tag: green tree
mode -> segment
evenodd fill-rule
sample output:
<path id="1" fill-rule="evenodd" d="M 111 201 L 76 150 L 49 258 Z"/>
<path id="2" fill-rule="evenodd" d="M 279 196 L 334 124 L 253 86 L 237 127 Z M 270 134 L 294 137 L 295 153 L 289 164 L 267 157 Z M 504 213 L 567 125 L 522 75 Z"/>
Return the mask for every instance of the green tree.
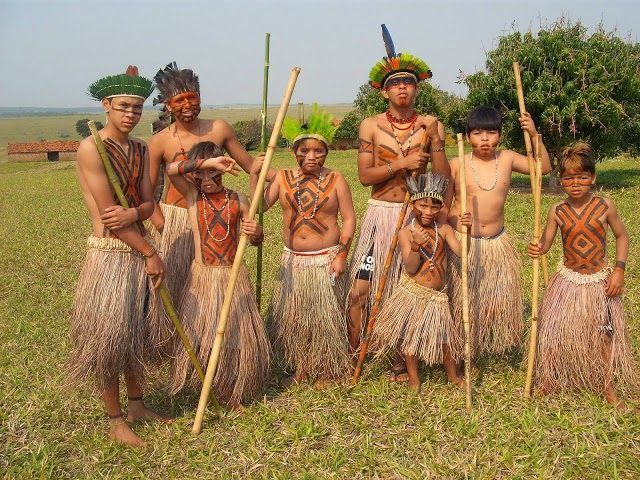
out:
<path id="1" fill-rule="evenodd" d="M 75 127 L 77 132 L 80 136 L 84 138 L 88 137 L 91 133 L 88 126 L 89 118 L 84 118 L 77 121 Z M 95 122 L 97 130 L 104 128 L 104 125 L 99 121 Z"/>
<path id="2" fill-rule="evenodd" d="M 513 32 L 500 38 L 497 47 L 487 54 L 486 70 L 469 76 L 464 79 L 469 89 L 466 105 L 468 110 L 479 105 L 491 105 L 502 111 L 504 119 L 503 140 L 507 146 L 523 150 L 523 136 L 517 121 L 519 114 L 512 63 L 519 60 L 527 110 L 534 118 L 555 165 L 564 146 L 577 140 L 589 141 L 600 159 L 624 151 L 637 154 L 640 146 L 640 49 L 637 43 L 620 38 L 615 30 L 607 33 L 600 24 L 591 35 L 580 22 L 573 23 L 565 18 L 561 18 L 549 26 L 543 26 L 537 34 Z"/>

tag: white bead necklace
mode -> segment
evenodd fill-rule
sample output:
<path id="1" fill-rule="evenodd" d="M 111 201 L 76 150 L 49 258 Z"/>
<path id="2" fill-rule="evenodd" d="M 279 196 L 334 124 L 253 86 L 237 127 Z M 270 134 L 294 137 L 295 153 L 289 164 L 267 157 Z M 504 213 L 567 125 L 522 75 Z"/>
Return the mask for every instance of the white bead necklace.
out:
<path id="1" fill-rule="evenodd" d="M 320 186 L 324 178 L 324 177 L 321 173 L 318 177 L 317 190 L 314 202 L 314 206 L 311 215 L 307 217 L 304 213 L 301 200 L 300 191 L 300 177 L 302 173 L 300 168 L 298 174 L 296 177 L 296 194 L 295 194 L 298 206 L 299 212 L 302 217 L 307 220 L 313 219 L 318 209 L 318 204 L 320 193 Z"/>
<path id="2" fill-rule="evenodd" d="M 490 191 L 494 189 L 497 183 L 498 177 L 498 156 L 496 153 L 495 160 L 495 174 L 494 172 L 495 177 L 491 186 L 487 188 L 480 184 L 480 182 L 478 178 L 477 173 L 474 167 L 473 157 L 473 153 L 471 153 L 470 160 L 471 167 L 474 179 L 476 183 L 479 188 L 485 191 Z"/>
<path id="3" fill-rule="evenodd" d="M 429 266 L 429 270 L 432 270 L 436 267 L 433 261 L 435 257 L 439 243 L 439 239 L 437 222 L 433 222 L 435 234 L 435 240 L 432 254 L 430 256 L 420 245 L 419 249 L 420 253 L 428 260 L 430 264 Z M 415 230 L 415 218 L 413 218 L 411 222 L 411 226 L 412 230 Z"/>
<path id="4" fill-rule="evenodd" d="M 221 208 L 217 209 L 203 191 L 200 192 L 203 199 L 203 215 L 207 232 L 211 239 L 217 242 L 221 242 L 227 239 L 230 233 L 231 208 L 227 208 L 227 230 L 225 235 L 221 238 L 216 238 L 210 230 L 206 212 L 207 208 L 207 203 L 213 211 L 221 212 L 225 207 L 229 207 L 230 198 L 230 194 L 229 190 L 225 188 L 225 200 Z"/>

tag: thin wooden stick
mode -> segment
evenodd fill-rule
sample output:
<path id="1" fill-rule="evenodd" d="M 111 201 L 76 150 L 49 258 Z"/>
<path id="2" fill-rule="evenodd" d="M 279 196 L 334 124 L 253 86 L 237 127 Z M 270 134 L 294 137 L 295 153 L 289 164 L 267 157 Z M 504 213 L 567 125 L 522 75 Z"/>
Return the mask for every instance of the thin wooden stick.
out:
<path id="1" fill-rule="evenodd" d="M 213 344 L 201 392 L 192 432 L 197 434 L 201 432 L 202 425 L 208 398 L 216 371 L 225 333 L 235 287 L 249 238 L 243 233 L 240 237 L 233 264 L 230 273 L 229 281 L 226 288 L 224 302 L 222 306 L 216 332 L 216 336 Z M 256 188 L 253 195 L 248 215 L 248 219 L 254 219 L 258 208 L 260 198 L 263 194 L 264 187 L 272 158 L 275 151 L 282 126 L 296 82 L 298 76 L 301 70 L 298 66 L 292 69 L 284 96 L 278 112 Z"/>
<path id="2" fill-rule="evenodd" d="M 535 196 L 539 190 L 536 187 L 541 180 L 536 178 L 536 169 L 532 149 L 532 144 L 529 132 L 523 131 L 525 143 L 526 153 L 528 161 L 530 176 L 530 184 L 534 203 L 535 205 L 536 200 Z M 516 90 L 521 117 L 526 113 L 526 108 L 524 98 L 523 88 L 521 79 L 519 62 L 513 62 L 513 69 L 515 78 Z M 541 258 L 543 269 L 544 286 L 546 287 L 548 280 L 548 267 L 546 255 L 542 255 Z M 536 145 L 536 155 L 538 151 Z"/>
<path id="3" fill-rule="evenodd" d="M 372 334 L 380 308 L 389 273 L 398 241 L 398 235 L 403 225 L 410 198 L 409 192 L 407 191 L 397 222 L 395 232 L 388 250 L 380 279 L 366 326 L 365 336 L 361 344 L 357 363 L 350 382 L 352 386 L 357 382 L 361 374 L 363 365 L 365 360 Z M 424 151 L 428 148 L 428 137 L 425 130 L 422 141 Z"/>
<path id="4" fill-rule="evenodd" d="M 195 369 L 202 381 L 205 378 L 203 370 L 190 342 L 181 323 L 172 301 L 169 293 L 164 282 L 157 289 L 166 312 L 170 318 Z M 88 125 L 95 142 L 110 183 L 116 195 L 121 206 L 125 208 L 129 208 L 129 203 L 120 186 L 118 178 L 109 159 L 108 153 L 96 128 L 94 121 L 89 121 Z"/>
<path id="5" fill-rule="evenodd" d="M 265 33 L 265 53 L 264 64 L 263 87 L 261 136 L 260 149 L 263 153 L 266 149 L 267 111 L 268 89 L 269 59 L 270 33 Z M 261 306 L 263 253 L 263 246 L 261 242 L 257 247 L 256 280 L 256 299 L 259 311 Z M 261 195 L 259 202 L 258 215 L 258 222 L 261 227 L 263 224 L 264 211 L 263 204 L 263 199 Z"/>
<path id="6" fill-rule="evenodd" d="M 539 283 L 539 272 L 540 258 L 533 258 L 533 274 L 532 297 L 531 308 L 532 312 L 530 336 L 530 340 L 528 354 L 528 360 L 524 396 L 530 399 L 537 344 L 538 297 Z M 534 217 L 533 242 L 539 243 L 541 234 L 541 220 L 540 216 L 541 204 L 541 193 L 539 190 L 534 197 Z M 536 135 L 536 174 L 540 179 L 541 175 L 541 156 L 538 147 L 541 141 L 541 134 Z M 537 190 L 540 184 L 536 185 Z"/>
<path id="7" fill-rule="evenodd" d="M 462 295 L 462 313 L 465 337 L 464 356 L 465 354 L 465 380 L 466 402 L 466 410 L 471 411 L 472 407 L 471 384 L 471 338 L 469 312 L 468 273 L 468 240 L 469 230 L 468 226 L 463 226 L 462 232 L 461 251 L 461 273 Z M 460 204 L 461 214 L 467 213 L 467 200 L 465 162 L 464 141 L 462 133 L 457 133 L 459 168 L 459 176 Z"/>

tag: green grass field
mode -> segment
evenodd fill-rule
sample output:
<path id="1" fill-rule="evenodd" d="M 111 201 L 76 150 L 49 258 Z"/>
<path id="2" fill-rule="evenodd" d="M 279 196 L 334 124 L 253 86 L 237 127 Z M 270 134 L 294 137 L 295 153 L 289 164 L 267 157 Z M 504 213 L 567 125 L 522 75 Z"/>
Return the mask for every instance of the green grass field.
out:
<path id="1" fill-rule="evenodd" d="M 465 413 L 463 392 L 447 384 L 441 369 L 424 369 L 422 393 L 410 396 L 404 384 L 391 384 L 384 379 L 385 366 L 368 364 L 361 382 L 354 389 L 339 384 L 320 391 L 302 385 L 283 393 L 275 379 L 269 382 L 263 398 L 240 413 L 225 413 L 222 419 L 207 415 L 202 435 L 193 436 L 190 432 L 198 396 L 186 393 L 170 399 L 161 389 L 164 372 L 158 372 L 146 397 L 151 407 L 177 416 L 175 425 L 141 424 L 133 428 L 148 444 L 143 450 L 128 449 L 109 442 L 105 435 L 107 423 L 100 401 L 89 389 L 71 390 L 65 387 L 64 361 L 69 350 L 68 317 L 90 227 L 75 179 L 73 163 L 6 163 L 4 154 L 0 155 L 0 326 L 0 476 L 7 478 L 416 478 L 575 478 L 635 479 L 640 477 L 640 402 L 637 397 L 625 399 L 636 413 L 620 413 L 607 406 L 602 399 L 588 394 L 562 395 L 525 401 L 522 395 L 524 376 L 520 353 L 481 361 L 481 374 L 474 382 L 474 411 Z M 640 351 L 640 286 L 638 282 L 640 227 L 635 216 L 640 202 L 640 178 L 635 159 L 613 159 L 600 166 L 599 182 L 604 194 L 615 199 L 631 235 L 631 251 L 627 268 L 625 305 L 636 354 Z M 531 196 L 518 187 L 508 199 L 506 224 L 523 255 L 525 297 L 530 299 L 531 267 L 523 252 L 532 226 Z M 279 208 L 266 214 L 265 269 L 265 298 L 269 297 L 281 250 Z M 342 170 L 351 183 L 359 219 L 364 211 L 369 191 L 357 182 L 355 151 L 331 152 L 327 165 Z M 36 133 L 42 119 L 12 119 L 13 133 L 0 121 L 3 143 L 22 127 Z M 293 159 L 289 152 L 277 152 L 276 166 L 292 165 Z M 248 179 L 245 175 L 229 183 L 246 193 Z M 549 263 L 555 266 L 561 249 L 556 240 Z M 246 258 L 251 271 L 255 268 L 255 249 Z M 546 208 L 559 197 L 547 194 L 544 198 Z M 527 186 L 528 179 L 514 178 L 514 186 Z"/>

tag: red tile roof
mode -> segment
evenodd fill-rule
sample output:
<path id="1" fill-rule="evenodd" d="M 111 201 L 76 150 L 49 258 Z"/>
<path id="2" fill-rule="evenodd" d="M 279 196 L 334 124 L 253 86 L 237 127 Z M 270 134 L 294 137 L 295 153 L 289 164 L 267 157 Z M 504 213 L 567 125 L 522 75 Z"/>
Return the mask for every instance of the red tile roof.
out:
<path id="1" fill-rule="evenodd" d="M 38 153 L 56 152 L 76 152 L 80 142 L 75 140 L 71 141 L 53 141 L 41 142 L 19 143 L 7 143 L 7 154 L 13 154 Z"/>

